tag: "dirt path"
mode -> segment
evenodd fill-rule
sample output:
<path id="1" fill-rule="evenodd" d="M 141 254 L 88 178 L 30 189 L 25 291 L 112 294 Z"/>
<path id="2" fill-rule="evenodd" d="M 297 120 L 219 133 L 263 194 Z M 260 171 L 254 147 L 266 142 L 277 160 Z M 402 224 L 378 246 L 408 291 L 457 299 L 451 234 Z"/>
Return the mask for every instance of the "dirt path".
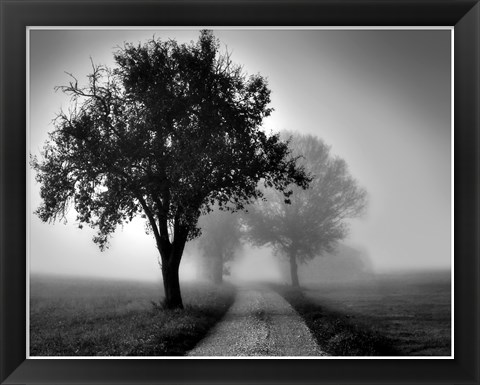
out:
<path id="1" fill-rule="evenodd" d="M 320 349 L 313 338 L 308 328 L 301 318 L 285 300 L 278 294 L 266 288 L 239 288 L 235 302 L 223 318 L 212 330 L 188 355 L 193 356 L 314 356 L 325 355 Z"/>

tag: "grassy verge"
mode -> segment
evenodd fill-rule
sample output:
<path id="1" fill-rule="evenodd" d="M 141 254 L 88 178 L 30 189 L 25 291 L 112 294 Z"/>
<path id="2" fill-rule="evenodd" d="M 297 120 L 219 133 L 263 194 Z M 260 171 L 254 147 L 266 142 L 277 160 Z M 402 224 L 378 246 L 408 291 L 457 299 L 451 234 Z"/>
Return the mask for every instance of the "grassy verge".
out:
<path id="1" fill-rule="evenodd" d="M 400 354 L 394 347 L 394 342 L 377 331 L 365 325 L 358 324 L 351 320 L 349 315 L 341 313 L 329 308 L 315 303 L 307 298 L 300 289 L 295 289 L 285 286 L 275 286 L 274 289 L 282 295 L 300 315 L 304 320 L 321 348 L 328 354 L 334 356 L 395 356 Z"/>
<path id="2" fill-rule="evenodd" d="M 158 285 L 141 284 L 68 281 L 53 282 L 45 281 L 33 283 L 30 310 L 30 351 L 32 356 L 142 356 L 183 355 L 205 336 L 208 331 L 223 315 L 234 301 L 234 288 L 228 285 L 216 286 L 205 284 L 190 284 L 183 287 L 184 310 L 162 310 L 152 304 L 160 299 L 161 291 Z"/>
<path id="3" fill-rule="evenodd" d="M 303 286 L 303 293 L 309 301 L 337 312 L 345 318 L 347 314 L 349 322 L 378 332 L 392 342 L 395 349 L 403 356 L 451 356 L 451 283 L 449 271 L 416 272 L 401 272 L 375 275 L 368 280 L 353 282 L 310 283 Z"/>

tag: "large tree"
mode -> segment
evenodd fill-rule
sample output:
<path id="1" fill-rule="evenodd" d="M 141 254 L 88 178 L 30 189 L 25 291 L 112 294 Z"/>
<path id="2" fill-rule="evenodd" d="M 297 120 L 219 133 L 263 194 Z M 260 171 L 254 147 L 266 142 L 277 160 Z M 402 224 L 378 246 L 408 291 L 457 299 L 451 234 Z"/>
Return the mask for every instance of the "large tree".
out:
<path id="1" fill-rule="evenodd" d="M 199 235 L 197 224 L 199 216 L 209 211 L 214 204 L 233 210 L 242 210 L 246 204 L 263 195 L 257 184 L 260 180 L 288 196 L 291 182 L 305 188 L 310 180 L 290 155 L 288 145 L 275 135 L 267 136 L 261 129 L 262 120 L 271 113 L 270 92 L 265 79 L 261 75 L 247 76 L 239 65 L 233 64 L 229 54 L 220 52 L 219 42 L 210 31 L 202 31 L 197 42 L 182 45 L 173 40 L 152 39 L 142 45 L 127 44 L 114 54 L 115 64 L 113 68 L 93 65 L 86 86 L 81 86 L 73 76 L 69 84 L 58 88 L 73 99 L 68 112 L 60 112 L 40 158 L 32 157 L 31 164 L 36 171 L 36 179 L 41 185 L 42 202 L 36 213 L 45 222 L 64 218 L 69 205 L 73 204 L 79 221 L 99 230 L 94 240 L 102 250 L 108 245 L 108 240 L 117 226 L 129 221 L 138 214 L 144 215 L 155 238 L 160 255 L 165 293 L 164 307 L 183 308 L 178 272 L 186 241 Z"/>
<path id="2" fill-rule="evenodd" d="M 239 216 L 240 215 L 216 208 L 212 212 L 201 217 L 199 221 L 199 225 L 202 231 L 202 235 L 198 240 L 197 246 L 202 255 L 208 277 L 215 283 L 220 284 L 223 280 L 223 276 L 228 270 L 226 263 L 233 260 L 236 253 L 243 247 L 241 242 L 242 234 L 240 226 Z"/>
<path id="3" fill-rule="evenodd" d="M 272 246 L 276 254 L 287 258 L 290 265 L 291 281 L 293 286 L 298 286 L 298 263 L 305 263 L 324 252 L 331 251 L 337 242 L 345 238 L 348 232 L 347 218 L 358 217 L 366 208 L 367 194 L 350 174 L 346 163 L 343 159 L 331 155 L 329 146 L 315 136 L 298 134 L 294 135 L 284 132 L 283 137 L 291 137 L 289 145 L 294 155 L 300 156 L 297 161 L 313 178 L 308 189 L 293 188 L 293 192 L 289 199 L 289 205 L 285 201 L 284 196 L 269 188 L 264 195 L 267 199 L 259 200 L 249 208 L 244 217 L 248 230 L 248 237 L 252 243 L 259 246 L 268 245 Z"/>

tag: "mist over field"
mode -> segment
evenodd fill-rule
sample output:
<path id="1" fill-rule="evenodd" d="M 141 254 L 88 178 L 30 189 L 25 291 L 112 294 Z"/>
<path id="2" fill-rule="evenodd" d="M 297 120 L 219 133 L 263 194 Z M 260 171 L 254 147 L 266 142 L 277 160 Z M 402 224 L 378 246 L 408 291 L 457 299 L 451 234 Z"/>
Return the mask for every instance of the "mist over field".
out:
<path id="1" fill-rule="evenodd" d="M 212 31 L 153 29 L 62 29 L 32 28 L 29 32 L 29 90 L 28 145 L 30 153 L 27 250 L 29 274 L 30 352 L 33 356 L 232 356 L 450 356 L 451 346 L 453 241 L 452 234 L 453 139 L 452 118 L 451 30 L 438 30 L 216 29 Z M 50 146 L 43 147 L 53 130 Z"/>
<path id="2" fill-rule="evenodd" d="M 371 271 L 450 269 L 451 265 L 451 84 L 450 31 L 410 30 L 310 30 L 219 30 L 214 33 L 232 53 L 232 59 L 242 64 L 249 73 L 260 73 L 268 78 L 274 111 L 264 122 L 264 130 L 276 132 L 285 129 L 295 132 L 312 134 L 332 147 L 332 153 L 346 160 L 351 173 L 369 193 L 368 210 L 364 216 L 350 221 L 350 232 L 344 244 L 359 251 Z M 158 280 L 160 275 L 157 262 L 157 251 L 152 236 L 145 234 L 143 220 L 138 218 L 115 233 L 108 251 L 101 253 L 91 241 L 94 232 L 87 228 L 78 230 L 74 212 L 70 211 L 67 224 L 43 224 L 33 213 L 40 201 L 34 173 L 30 171 L 29 246 L 31 272 L 145 280 Z M 82 82 L 91 67 L 89 56 L 96 63 L 111 64 L 114 47 L 123 43 L 144 41 L 154 35 L 159 38 L 173 37 L 184 43 L 197 38 L 197 30 L 32 30 L 30 37 L 30 152 L 35 155 L 40 152 L 55 113 L 61 106 L 66 107 L 67 99 L 60 92 L 54 93 L 54 86 L 67 82 L 65 71 L 72 73 Z M 236 262 L 231 277 L 282 280 L 282 268 L 266 249 L 260 251 L 253 249 L 250 256 L 245 254 Z M 194 250 L 190 250 L 180 266 L 183 279 L 195 278 Z"/>
<path id="3" fill-rule="evenodd" d="M 249 73 L 260 73 L 268 77 L 274 111 L 264 122 L 265 130 L 277 132 L 283 129 L 312 134 L 331 145 L 333 153 L 345 159 L 352 174 L 369 192 L 368 212 L 361 218 L 352 220 L 347 244 L 362 251 L 374 271 L 421 269 L 451 269 L 451 199 L 450 54 L 450 32 L 422 30 L 351 31 L 239 30 L 216 30 L 215 34 Z M 94 232 L 87 228 L 79 231 L 72 212 L 67 224 L 45 225 L 31 212 L 39 205 L 38 187 L 30 171 L 30 266 L 31 272 L 155 280 L 159 277 L 156 248 L 151 236 L 144 233 L 143 221 L 138 219 L 116 232 L 112 240 L 110 249 L 103 253 L 90 241 Z M 38 154 L 52 127 L 51 121 L 61 105 L 66 106 L 67 101 L 62 94 L 54 92 L 53 87 L 69 80 L 64 71 L 74 73 L 81 81 L 91 67 L 89 56 L 97 63 L 111 64 L 113 47 L 128 41 L 143 41 L 154 35 L 160 38 L 174 37 L 182 42 L 196 39 L 197 31 L 141 30 L 32 30 L 30 38 L 30 147 L 32 154 Z M 280 279 L 280 270 L 269 256 L 264 256 L 262 264 L 271 259 L 269 267 L 265 267 L 265 277 Z M 251 264 L 247 255 L 244 262 L 238 262 L 236 274 L 261 274 L 258 268 L 252 273 L 245 267 Z M 184 279 L 196 276 L 194 269 L 186 257 L 181 268 Z"/>

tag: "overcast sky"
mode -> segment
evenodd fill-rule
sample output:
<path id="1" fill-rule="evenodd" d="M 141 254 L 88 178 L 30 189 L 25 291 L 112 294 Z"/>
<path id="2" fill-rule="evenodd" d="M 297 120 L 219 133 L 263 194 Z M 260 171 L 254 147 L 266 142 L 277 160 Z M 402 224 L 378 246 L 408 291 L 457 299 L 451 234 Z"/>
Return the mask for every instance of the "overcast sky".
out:
<path id="1" fill-rule="evenodd" d="M 450 268 L 451 259 L 451 30 L 215 30 L 215 34 L 232 54 L 233 61 L 244 66 L 244 70 L 250 74 L 259 73 L 268 78 L 274 111 L 264 124 L 266 131 L 288 130 L 317 135 L 332 147 L 332 152 L 346 160 L 352 174 L 369 193 L 370 203 L 366 217 L 351 222 L 351 232 L 347 242 L 367 250 L 376 270 L 419 268 Z M 67 107 L 68 101 L 63 94 L 54 92 L 54 86 L 68 83 L 69 79 L 64 71 L 73 73 L 82 84 L 91 69 L 90 56 L 96 64 L 113 65 L 112 52 L 125 42 L 143 42 L 152 37 L 177 39 L 180 43 L 198 39 L 198 30 L 31 30 L 30 35 L 30 152 L 38 155 L 53 126 L 51 121 L 62 106 Z M 94 231 L 87 228 L 80 230 L 74 222 L 75 214 L 71 213 L 68 224 L 45 224 L 31 214 L 30 245 L 30 264 L 32 272 L 39 272 L 153 279 L 158 277 L 157 251 L 152 237 L 144 233 L 142 220 L 137 220 L 116 232 L 108 251 L 101 253 L 91 240 Z M 31 174 L 29 215 L 40 204 L 39 189 Z M 189 272 L 187 262 L 183 273 Z"/>

